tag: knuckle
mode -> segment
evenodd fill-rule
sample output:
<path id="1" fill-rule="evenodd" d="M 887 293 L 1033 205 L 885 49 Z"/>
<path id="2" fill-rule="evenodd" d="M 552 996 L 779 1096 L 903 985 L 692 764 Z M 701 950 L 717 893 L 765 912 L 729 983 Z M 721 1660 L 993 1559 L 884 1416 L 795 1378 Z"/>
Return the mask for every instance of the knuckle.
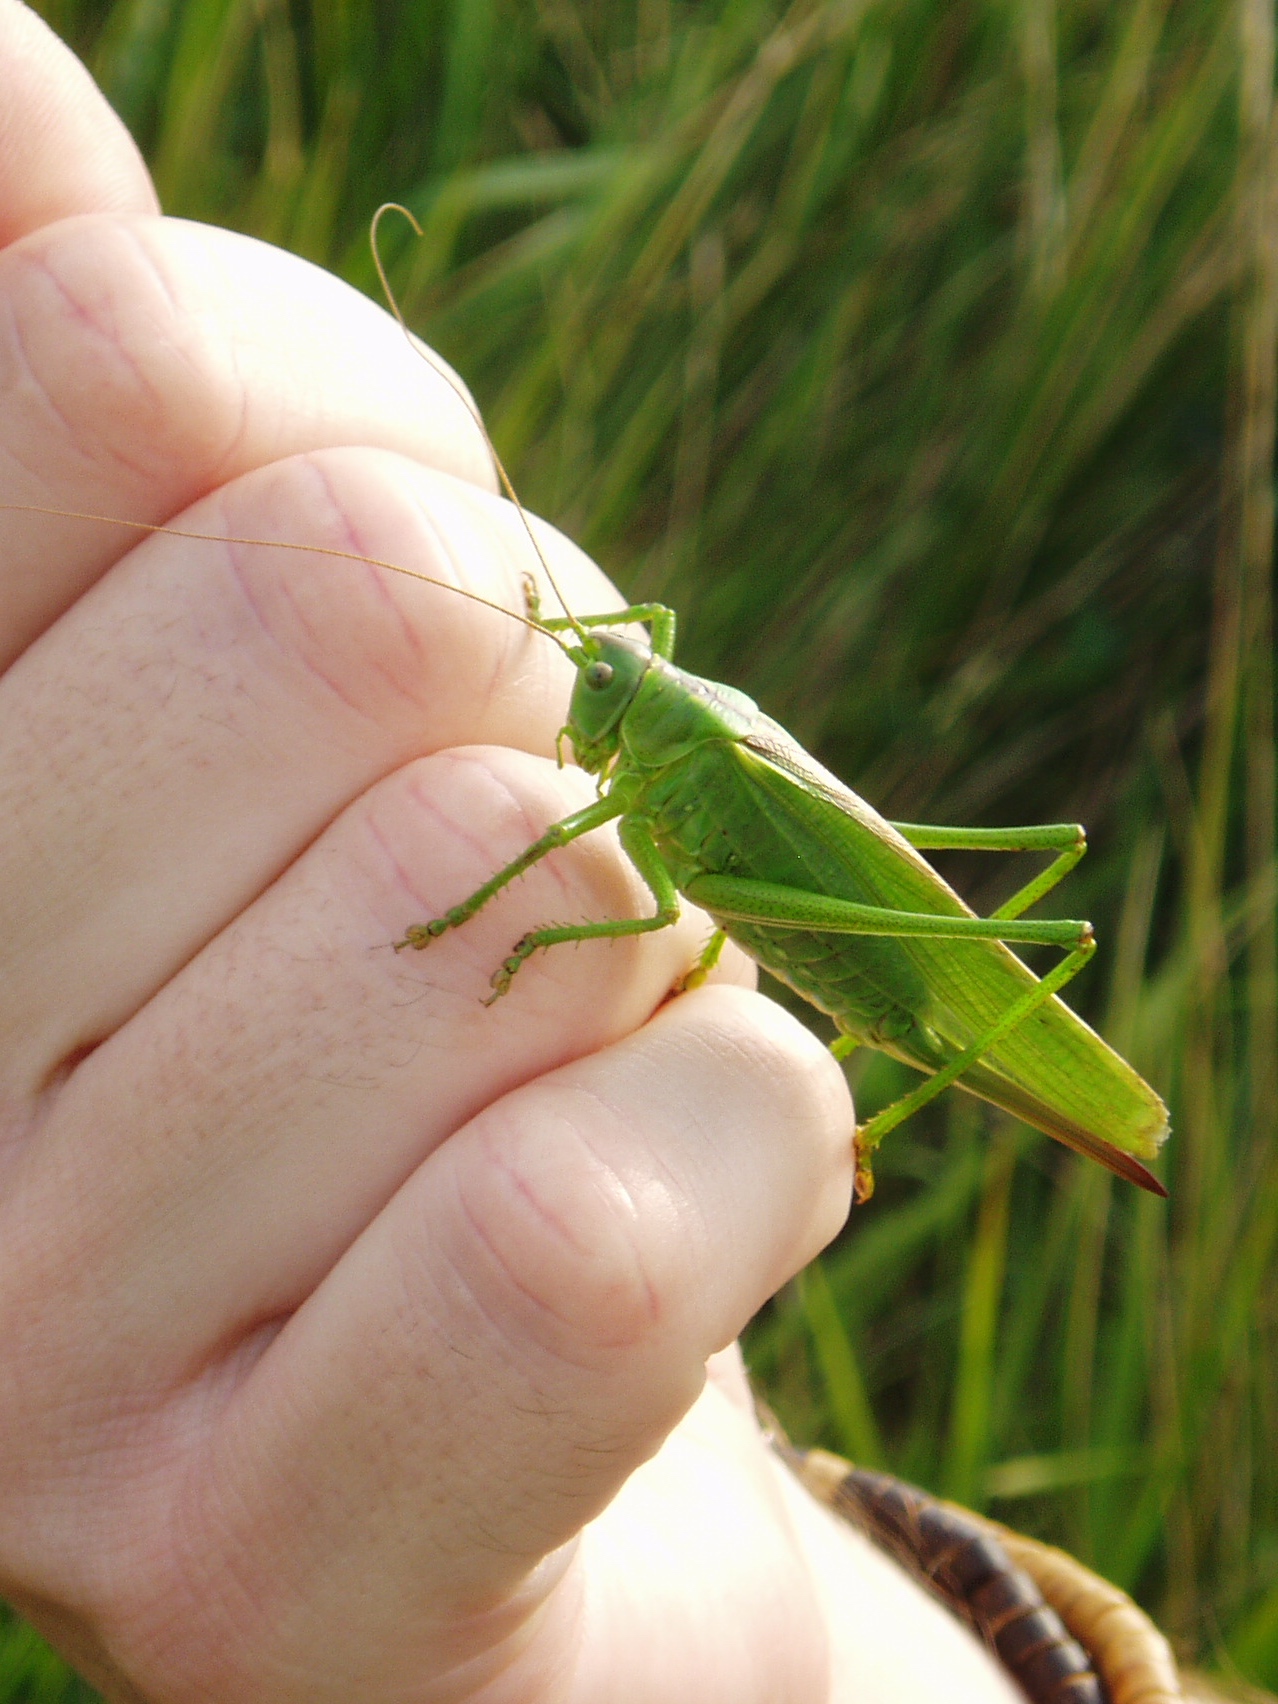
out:
<path id="1" fill-rule="evenodd" d="M 469 1280 L 479 1305 L 498 1330 L 558 1361 L 588 1368 L 621 1352 L 629 1356 L 659 1336 L 667 1326 L 678 1290 L 677 1257 L 652 1198 L 642 1199 L 606 1155 L 606 1144 L 592 1138 L 591 1123 L 609 1115 L 592 1096 L 546 1093 L 518 1119 L 505 1119 L 497 1108 L 478 1127 L 479 1147 L 463 1174 L 461 1204 L 472 1243 L 483 1256 L 470 1266 Z"/>
<path id="2" fill-rule="evenodd" d="M 525 879 L 474 914 L 458 903 L 526 844 L 541 819 L 572 807 L 581 793 L 570 777 L 561 776 L 543 759 L 499 747 L 466 746 L 428 755 L 402 767 L 365 794 L 354 809 L 360 835 L 356 856 L 368 866 L 368 877 L 380 907 L 384 899 L 397 915 L 405 903 L 421 912 L 417 928 L 434 939 L 447 937 L 452 951 L 465 951 L 490 974 L 510 956 L 513 940 L 525 931 L 528 907 L 543 908 L 550 873 L 537 866 Z"/>
<path id="3" fill-rule="evenodd" d="M 252 615 L 324 691 L 363 718 L 389 724 L 421 744 L 423 714 L 429 718 L 428 741 L 437 746 L 479 738 L 490 723 L 503 726 L 526 633 L 517 623 L 462 596 L 480 578 L 479 595 L 501 600 L 501 588 L 487 585 L 483 541 L 474 535 L 472 508 L 483 502 L 447 476 L 414 467 L 392 451 L 331 448 L 290 456 L 237 480 L 223 495 L 229 534 L 287 541 L 287 551 L 270 544 L 231 546 L 231 564 Z M 537 747 L 545 746 L 551 706 L 521 703 L 523 736 Z"/>
<path id="4" fill-rule="evenodd" d="M 163 474 L 183 460 L 214 466 L 230 451 L 238 429 L 242 402 L 232 376 L 222 371 L 201 317 L 187 312 L 159 246 L 146 236 L 147 225 L 98 220 L 49 229 L 24 245 L 6 261 L 8 313 L 4 360 L 9 369 L 9 400 L 50 452 L 61 442 L 63 454 L 80 468 L 101 460 L 102 471 L 144 479 Z"/>
<path id="5" fill-rule="evenodd" d="M 299 667 L 309 684 L 341 710 L 389 727 L 434 699 L 442 687 L 455 691 L 465 683 L 435 679 L 435 665 L 450 653 L 448 644 L 411 619 L 394 578 L 359 558 L 376 553 L 377 540 L 367 541 L 363 517 L 375 504 L 394 505 L 393 483 L 376 464 L 358 469 L 339 454 L 322 452 L 288 458 L 237 481 L 222 497 L 232 536 L 287 540 L 289 549 L 230 541 L 227 557 L 245 609 L 282 654 Z"/>

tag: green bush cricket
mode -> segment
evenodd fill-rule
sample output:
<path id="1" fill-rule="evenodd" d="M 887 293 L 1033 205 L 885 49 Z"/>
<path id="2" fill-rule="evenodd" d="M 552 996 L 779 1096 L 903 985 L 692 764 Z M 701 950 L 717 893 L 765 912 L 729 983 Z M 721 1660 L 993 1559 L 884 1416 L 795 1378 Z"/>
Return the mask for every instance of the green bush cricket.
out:
<path id="1" fill-rule="evenodd" d="M 1083 856 L 1085 836 L 1077 824 L 1005 829 L 932 828 L 887 822 L 822 767 L 742 693 L 684 672 L 672 663 L 676 616 L 664 606 L 648 603 L 601 615 L 544 618 L 530 591 L 528 619 L 550 635 L 570 630 L 577 642 L 563 645 L 578 671 L 565 728 L 577 764 L 600 779 L 598 800 L 552 826 L 520 856 L 441 917 L 409 928 L 397 947 L 421 949 L 468 920 L 515 878 L 552 851 L 614 819 L 622 846 L 656 901 L 652 916 L 538 928 L 524 935 L 493 975 L 490 1002 L 507 993 L 520 967 L 537 951 L 570 942 L 643 934 L 675 923 L 682 895 L 708 912 L 717 929 L 683 986 L 704 978 L 729 936 L 782 981 L 835 1020 L 839 1056 L 867 1044 L 929 1074 L 929 1081 L 857 1129 L 859 1195 L 870 1193 L 869 1156 L 885 1134 L 954 1082 L 1158 1194 L 1165 1191 L 1140 1160 L 1153 1156 L 1168 1127 L 1164 1105 L 1129 1065 L 1054 996 L 1096 950 L 1089 923 L 1018 920 Z M 1000 851 L 1039 849 L 1058 853 L 1050 867 L 986 920 L 975 916 L 922 857 L 920 850 L 945 847 Z M 1055 944 L 1067 955 L 1040 981 L 1011 953 L 1006 942 Z M 636 621 L 650 624 L 651 644 L 607 629 Z"/>

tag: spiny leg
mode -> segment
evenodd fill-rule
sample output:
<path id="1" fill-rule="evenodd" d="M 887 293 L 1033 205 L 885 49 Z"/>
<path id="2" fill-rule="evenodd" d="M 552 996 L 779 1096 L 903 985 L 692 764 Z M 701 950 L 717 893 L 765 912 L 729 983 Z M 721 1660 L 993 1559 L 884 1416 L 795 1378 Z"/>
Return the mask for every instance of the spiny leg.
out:
<path id="1" fill-rule="evenodd" d="M 525 962 L 538 950 L 565 943 L 597 939 L 616 939 L 652 932 L 672 926 L 681 915 L 678 892 L 646 824 L 629 816 L 620 822 L 619 835 L 622 846 L 657 902 L 657 911 L 653 917 L 623 919 L 576 925 L 553 925 L 528 932 L 520 940 L 492 978 L 493 993 L 485 1004 L 490 1005 L 507 993 L 514 977 Z"/>
<path id="2" fill-rule="evenodd" d="M 1046 920 L 1036 921 L 908 912 L 853 902 L 774 884 L 729 876 L 705 875 L 696 877 L 684 888 L 688 898 L 719 918 L 808 929 L 822 933 L 899 938 L 976 939 L 1075 947 L 1090 933 L 1090 925 L 1078 920 Z"/>
<path id="3" fill-rule="evenodd" d="M 605 797 L 552 825 L 519 856 L 458 905 L 430 922 L 407 928 L 403 938 L 394 944 L 396 952 L 409 948 L 423 950 L 448 930 L 461 926 L 517 877 L 554 850 L 567 844 L 619 815 L 621 807 Z"/>
<path id="4" fill-rule="evenodd" d="M 948 1088 L 969 1068 L 1071 980 L 1093 956 L 1097 945 L 1090 931 L 1057 966 L 1010 1005 L 1001 1017 L 981 1036 L 917 1089 L 883 1110 L 857 1129 L 858 1175 L 868 1158 L 884 1136 Z"/>
<path id="5" fill-rule="evenodd" d="M 1055 824 L 1005 828 L 954 828 L 893 822 L 893 826 L 916 850 L 963 849 L 996 852 L 1055 850 L 1060 854 L 1048 867 L 990 915 L 995 919 L 1013 919 L 1020 916 L 1045 896 L 1077 865 L 1087 850 L 1086 831 L 1080 824 Z"/>
<path id="6" fill-rule="evenodd" d="M 839 934 L 1039 942 L 1069 949 L 1060 964 L 1012 1003 L 990 1028 L 918 1089 L 882 1111 L 857 1130 L 857 1198 L 864 1201 L 873 1188 L 868 1156 L 886 1134 L 936 1097 L 1074 977 L 1096 950 L 1090 924 L 1063 920 L 1028 923 L 997 917 L 986 919 L 900 912 L 731 877 L 703 876 L 688 884 L 688 897 L 717 915 L 763 924 L 773 923 Z M 843 1037 L 835 1045 L 836 1057 L 844 1057 L 852 1049 Z"/>
<path id="7" fill-rule="evenodd" d="M 695 963 L 673 986 L 672 993 L 678 994 L 688 992 L 702 985 L 712 970 L 717 966 L 728 938 L 726 931 L 716 928 Z"/>

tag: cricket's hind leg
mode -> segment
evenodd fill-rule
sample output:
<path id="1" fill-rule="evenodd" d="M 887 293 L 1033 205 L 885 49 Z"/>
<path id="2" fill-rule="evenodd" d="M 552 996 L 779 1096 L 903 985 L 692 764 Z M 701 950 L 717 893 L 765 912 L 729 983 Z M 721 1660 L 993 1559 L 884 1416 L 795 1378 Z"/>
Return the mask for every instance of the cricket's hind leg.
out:
<path id="1" fill-rule="evenodd" d="M 1090 931 L 1060 963 L 1021 997 L 981 1036 L 923 1084 L 856 1128 L 857 1169 L 856 1200 L 864 1201 L 874 1189 L 870 1157 L 885 1136 L 944 1091 L 1073 978 L 1093 956 L 1097 946 Z"/>
<path id="2" fill-rule="evenodd" d="M 1059 854 L 1049 866 L 990 915 L 992 919 L 1012 920 L 1021 916 L 1056 886 L 1079 862 L 1087 851 L 1086 832 L 1082 825 L 1071 823 L 1002 828 L 957 828 L 893 822 L 892 826 L 918 851 L 954 849 L 994 852 L 1055 851 Z"/>
<path id="3" fill-rule="evenodd" d="M 1067 956 L 1046 976 L 1032 985 L 977 1039 L 917 1089 L 867 1121 L 857 1130 L 858 1199 L 865 1199 L 873 1186 L 869 1157 L 885 1135 L 939 1095 L 1078 973 L 1096 951 L 1090 923 L 1072 920 L 1024 922 L 997 914 L 991 918 L 901 912 L 733 877 L 705 875 L 687 884 L 687 896 L 721 918 L 809 929 L 821 933 L 896 938 L 977 939 L 1057 945 Z M 977 831 L 920 830 L 919 833 L 966 835 Z M 1061 857 L 1078 857 L 1073 844 Z M 1027 831 L 985 831 L 997 834 Z M 1029 888 L 1038 889 L 1041 878 Z"/>

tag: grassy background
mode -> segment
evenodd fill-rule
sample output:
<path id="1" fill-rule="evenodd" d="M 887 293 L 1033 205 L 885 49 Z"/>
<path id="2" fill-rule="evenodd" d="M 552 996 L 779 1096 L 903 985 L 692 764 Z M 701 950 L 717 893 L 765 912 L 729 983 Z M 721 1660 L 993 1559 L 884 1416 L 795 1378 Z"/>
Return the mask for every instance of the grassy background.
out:
<path id="1" fill-rule="evenodd" d="M 147 152 L 168 211 L 229 224 L 289 246 L 371 288 L 366 224 L 384 197 L 413 206 L 426 237 L 387 231 L 392 274 L 407 314 L 474 386 L 526 500 L 582 540 L 630 592 L 677 605 L 686 665 L 743 687 L 888 815 L 944 822 L 1087 821 L 1095 848 L 1056 905 L 1096 920 L 1104 951 L 1072 995 L 1173 1105 L 1165 1207 L 956 1094 L 890 1139 L 873 1208 L 753 1328 L 753 1367 L 790 1428 L 1059 1541 L 1139 1595 L 1187 1655 L 1278 1688 L 1278 1199 L 1272 584 L 1275 338 L 1278 334 L 1278 169 L 1271 6 L 1251 0 L 454 0 L 41 0 L 36 7 L 82 53 Z M 0 1700 L 70 1698 L 75 1683 L 21 1628 L 0 1638 Z M 1018 880 L 1006 861 L 956 861 L 950 871 L 983 910 Z M 873 1061 L 858 1091 L 868 1107 L 894 1091 L 890 1067 Z"/>

